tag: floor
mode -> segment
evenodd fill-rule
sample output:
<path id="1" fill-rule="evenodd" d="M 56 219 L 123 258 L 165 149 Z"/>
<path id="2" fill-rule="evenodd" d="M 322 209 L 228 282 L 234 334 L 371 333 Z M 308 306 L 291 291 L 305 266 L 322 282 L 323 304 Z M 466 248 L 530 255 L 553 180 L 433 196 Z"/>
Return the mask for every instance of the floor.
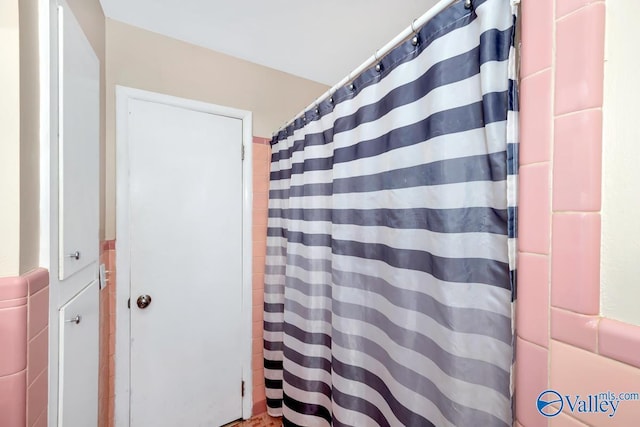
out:
<path id="1" fill-rule="evenodd" d="M 281 418 L 274 418 L 269 416 L 268 414 L 264 413 L 247 420 L 234 422 L 229 424 L 223 427 L 278 427 L 282 426 Z"/>

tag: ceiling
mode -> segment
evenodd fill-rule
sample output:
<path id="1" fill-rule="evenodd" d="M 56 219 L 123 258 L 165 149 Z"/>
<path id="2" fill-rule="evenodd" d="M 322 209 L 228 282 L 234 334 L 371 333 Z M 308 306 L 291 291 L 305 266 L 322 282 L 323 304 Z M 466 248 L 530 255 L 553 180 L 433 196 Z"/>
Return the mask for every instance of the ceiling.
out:
<path id="1" fill-rule="evenodd" d="M 436 0 L 319 0 L 312 3 L 295 0 L 100 0 L 106 17 L 269 67 L 329 85 L 335 84 L 408 26 L 437 2 Z"/>

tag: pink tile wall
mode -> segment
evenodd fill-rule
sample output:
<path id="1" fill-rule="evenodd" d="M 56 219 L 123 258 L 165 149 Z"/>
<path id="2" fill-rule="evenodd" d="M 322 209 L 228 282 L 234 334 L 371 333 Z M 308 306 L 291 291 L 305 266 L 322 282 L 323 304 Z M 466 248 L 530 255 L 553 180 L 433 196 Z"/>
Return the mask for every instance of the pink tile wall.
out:
<path id="1" fill-rule="evenodd" d="M 43 269 L 37 269 L 19 277 L 0 278 L 0 362 L 0 427 L 32 427 L 38 425 L 46 425 L 48 386 L 48 322 L 49 310 L 48 287 L 49 279 L 48 272 Z"/>
<path id="2" fill-rule="evenodd" d="M 516 425 L 523 427 L 550 426 L 622 426 L 637 425 L 640 418 L 640 402 L 622 402 L 615 417 L 573 413 L 566 406 L 559 416 L 547 419 L 538 413 L 535 405 L 537 396 L 549 386 L 563 393 L 583 395 L 608 391 L 640 393 L 640 328 L 600 317 L 600 233 L 602 138 L 602 99 L 603 93 L 605 0 L 522 0 L 521 135 L 521 171 L 518 264 L 519 276 L 516 320 L 517 336 L 516 389 Z"/>
<path id="3" fill-rule="evenodd" d="M 263 305 L 264 283 L 264 269 L 266 253 L 267 219 L 268 190 L 271 153 L 270 140 L 266 138 L 254 137 L 253 152 L 253 263 L 253 345 L 252 356 L 253 378 L 253 416 L 266 412 L 266 402 L 264 380 L 263 357 Z"/>
<path id="4" fill-rule="evenodd" d="M 25 277 L 13 277 L 9 278 L 0 278 L 0 327 L 0 346 L 3 350 L 0 354 L 0 425 L 8 427 L 22 427 L 26 425 L 27 372 L 28 318 L 28 283 Z"/>
<path id="5" fill-rule="evenodd" d="M 31 427 L 47 419 L 48 397 L 48 330 L 49 308 L 49 272 L 44 269 L 37 269 L 23 276 L 27 279 L 29 289 L 28 328 L 27 380 L 27 426 Z"/>
<path id="6" fill-rule="evenodd" d="M 105 265 L 106 272 L 107 286 L 100 291 L 100 316 L 99 361 L 99 389 L 98 427 L 114 427 L 115 371 L 115 278 L 115 240 L 102 242 L 100 257 L 101 263 Z"/>

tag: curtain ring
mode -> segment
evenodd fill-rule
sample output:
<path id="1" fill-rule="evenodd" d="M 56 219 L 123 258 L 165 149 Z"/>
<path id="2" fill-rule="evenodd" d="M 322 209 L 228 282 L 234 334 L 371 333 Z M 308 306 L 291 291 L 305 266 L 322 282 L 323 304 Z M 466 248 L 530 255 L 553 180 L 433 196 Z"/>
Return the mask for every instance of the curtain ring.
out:
<path id="1" fill-rule="evenodd" d="M 472 0 L 465 0 L 464 5 L 465 9 L 471 9 L 472 7 Z"/>
<path id="2" fill-rule="evenodd" d="M 380 61 L 378 57 L 378 51 L 377 49 L 374 53 L 375 63 L 376 61 L 375 70 L 377 73 L 381 72 L 382 68 Z"/>
<path id="3" fill-rule="evenodd" d="M 352 73 L 349 73 L 348 82 L 350 82 L 349 86 L 348 84 L 348 89 L 350 92 L 354 92 L 355 90 L 355 86 L 353 82 L 353 80 Z"/>
<path id="4" fill-rule="evenodd" d="M 419 41 L 418 36 L 417 30 L 415 28 L 415 21 L 418 19 L 414 19 L 411 24 L 411 30 L 413 31 L 414 35 L 414 36 L 411 40 L 413 46 L 417 46 Z"/>

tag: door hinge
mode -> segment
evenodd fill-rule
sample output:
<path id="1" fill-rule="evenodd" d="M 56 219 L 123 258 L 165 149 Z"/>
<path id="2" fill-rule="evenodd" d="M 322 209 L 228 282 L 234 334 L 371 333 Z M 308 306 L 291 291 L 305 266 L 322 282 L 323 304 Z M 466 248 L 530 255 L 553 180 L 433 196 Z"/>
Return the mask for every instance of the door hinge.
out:
<path id="1" fill-rule="evenodd" d="M 245 158 L 245 148 L 244 143 L 241 147 L 241 159 L 244 160 Z"/>
<path id="2" fill-rule="evenodd" d="M 241 382 L 241 397 L 244 397 L 245 393 L 245 382 L 243 379 Z"/>
<path id="3" fill-rule="evenodd" d="M 127 306 L 130 310 L 130 303 L 131 301 L 129 297 L 127 304 Z"/>

